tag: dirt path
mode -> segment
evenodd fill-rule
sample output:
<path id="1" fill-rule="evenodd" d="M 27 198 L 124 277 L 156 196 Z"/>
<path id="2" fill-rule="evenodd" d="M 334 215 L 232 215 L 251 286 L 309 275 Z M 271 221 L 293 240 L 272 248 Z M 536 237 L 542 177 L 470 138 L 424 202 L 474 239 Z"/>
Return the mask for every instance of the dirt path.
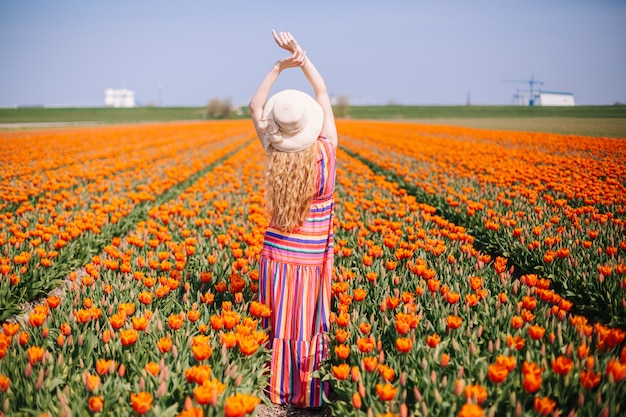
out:
<path id="1" fill-rule="evenodd" d="M 326 405 L 320 409 L 299 409 L 274 405 L 269 406 L 263 405 L 259 405 L 256 409 L 256 416 L 259 417 L 333 417 L 330 410 Z"/>

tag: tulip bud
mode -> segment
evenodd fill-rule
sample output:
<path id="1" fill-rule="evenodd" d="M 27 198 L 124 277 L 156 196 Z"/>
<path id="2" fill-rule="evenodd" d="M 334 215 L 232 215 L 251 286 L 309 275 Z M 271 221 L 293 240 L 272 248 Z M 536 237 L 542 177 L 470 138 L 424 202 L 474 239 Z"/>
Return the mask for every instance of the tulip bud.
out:
<path id="1" fill-rule="evenodd" d="M 37 390 L 40 390 L 42 386 L 44 377 L 44 372 L 43 368 L 40 368 L 40 370 L 37 381 L 35 386 Z"/>
<path id="2" fill-rule="evenodd" d="M 84 338 L 83 334 L 80 334 L 78 337 L 78 345 L 82 347 L 83 345 Z"/>
<path id="3" fill-rule="evenodd" d="M 354 393 L 352 396 L 352 404 L 355 409 L 360 409 L 362 405 L 362 401 L 361 397 L 358 393 Z"/>
<path id="4" fill-rule="evenodd" d="M 432 384 L 435 384 L 437 380 L 437 378 L 436 374 L 434 370 L 431 370 L 431 372 L 430 379 Z"/>
<path id="5" fill-rule="evenodd" d="M 582 392 L 580 392 L 578 398 L 578 403 L 579 407 L 582 407 L 584 403 L 585 399 L 584 393 Z"/>
<path id="6" fill-rule="evenodd" d="M 235 381 L 235 386 L 239 386 L 241 384 L 243 376 L 244 375 L 240 373 L 237 377 Z"/>
<path id="7" fill-rule="evenodd" d="M 437 387 L 435 387 L 434 392 L 435 401 L 438 403 L 441 403 L 443 399 Z"/>
<path id="8" fill-rule="evenodd" d="M 454 393 L 458 398 L 463 392 L 465 387 L 465 383 L 464 381 L 460 379 L 456 379 L 454 385 Z"/>
<path id="9" fill-rule="evenodd" d="M 406 404 L 407 403 L 402 403 L 400 407 L 400 417 L 408 417 L 408 408 Z"/>
<path id="10" fill-rule="evenodd" d="M 421 393 L 417 387 L 415 387 L 414 390 L 414 395 L 416 399 L 418 402 L 422 402 L 422 397 Z"/>
<path id="11" fill-rule="evenodd" d="M 522 417 L 523 415 L 523 411 L 521 403 L 519 401 L 516 403 L 515 412 L 515 416 L 518 417 Z"/>
<path id="12" fill-rule="evenodd" d="M 374 414 L 371 408 L 368 408 L 367 417 L 374 417 Z"/>
<path id="13" fill-rule="evenodd" d="M 167 388 L 165 382 L 162 382 L 159 386 L 159 387 L 155 394 L 156 398 L 160 398 L 164 396 L 167 392 Z"/>
<path id="14" fill-rule="evenodd" d="M 609 415 L 609 408 L 607 405 L 603 410 L 601 415 L 603 416 L 601 417 L 608 417 Z"/>
<path id="15" fill-rule="evenodd" d="M 493 342 L 494 341 L 490 340 L 488 342 L 488 351 L 489 353 L 493 353 Z"/>
<path id="16" fill-rule="evenodd" d="M 364 384 L 363 385 L 360 381 L 358 384 L 358 392 L 362 399 L 366 397 L 366 390 Z"/>
<path id="17" fill-rule="evenodd" d="M 24 375 L 28 378 L 32 375 L 32 365 L 29 363 L 27 363 L 24 371 Z"/>
<path id="18" fill-rule="evenodd" d="M 428 366 L 428 363 L 425 357 L 422 359 L 421 366 L 423 370 L 426 370 Z"/>
<path id="19" fill-rule="evenodd" d="M 190 397 L 188 395 L 185 400 L 184 406 L 184 410 L 189 410 L 193 408 L 194 406 L 192 401 Z"/>
<path id="20" fill-rule="evenodd" d="M 124 364 L 120 364 L 119 368 L 118 369 L 118 374 L 120 377 L 124 377 L 126 370 L 126 368 Z"/>
<path id="21" fill-rule="evenodd" d="M 143 376 L 141 376 L 138 383 L 139 387 L 140 390 L 143 391 L 145 390 L 145 380 Z"/>

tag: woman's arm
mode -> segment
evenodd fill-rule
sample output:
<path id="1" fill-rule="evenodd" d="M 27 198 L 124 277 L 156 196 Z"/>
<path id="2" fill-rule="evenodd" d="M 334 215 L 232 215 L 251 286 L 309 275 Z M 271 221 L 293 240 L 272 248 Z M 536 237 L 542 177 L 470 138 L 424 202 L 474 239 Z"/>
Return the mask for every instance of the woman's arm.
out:
<path id="1" fill-rule="evenodd" d="M 276 62 L 264 78 L 251 99 L 249 106 L 251 117 L 253 121 L 257 135 L 265 147 L 264 139 L 265 133 L 261 128 L 259 122 L 262 117 L 263 112 L 263 108 L 267 99 L 272 86 L 278 77 L 281 71 L 285 69 L 304 65 L 307 60 L 306 54 L 302 51 L 294 51 L 291 56 L 283 58 Z"/>
<path id="2" fill-rule="evenodd" d="M 315 94 L 315 98 L 322 108 L 324 115 L 324 120 L 321 135 L 329 139 L 336 147 L 338 142 L 337 133 L 333 111 L 326 85 L 322 77 L 309 58 L 305 63 L 301 66 L 304 74 L 313 88 Z M 272 29 L 272 33 L 277 44 L 290 52 L 295 53 L 302 50 L 298 43 L 289 32 L 283 32 L 277 33 Z"/>

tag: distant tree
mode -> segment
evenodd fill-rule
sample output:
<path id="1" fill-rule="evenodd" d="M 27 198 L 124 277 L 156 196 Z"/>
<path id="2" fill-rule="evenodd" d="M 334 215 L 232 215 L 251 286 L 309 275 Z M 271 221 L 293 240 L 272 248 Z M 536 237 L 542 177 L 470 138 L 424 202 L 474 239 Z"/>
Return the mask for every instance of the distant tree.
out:
<path id="1" fill-rule="evenodd" d="M 221 113 L 222 105 L 221 100 L 217 98 L 212 98 L 209 102 L 206 108 L 206 114 L 208 118 L 217 118 Z"/>
<path id="2" fill-rule="evenodd" d="M 348 116 L 350 105 L 349 101 L 349 97 L 344 95 L 340 95 L 342 96 L 339 96 L 336 103 L 334 107 L 334 112 L 337 117 L 344 117 Z"/>
<path id="3" fill-rule="evenodd" d="M 232 103 L 232 99 L 230 98 L 225 98 L 221 103 L 220 114 L 221 118 L 225 119 L 230 118 L 231 112 L 233 108 Z"/>
<path id="4" fill-rule="evenodd" d="M 225 119 L 230 118 L 233 109 L 232 100 L 229 98 L 222 100 L 218 98 L 212 98 L 209 102 L 206 108 L 206 117 L 214 119 L 219 118 Z"/>

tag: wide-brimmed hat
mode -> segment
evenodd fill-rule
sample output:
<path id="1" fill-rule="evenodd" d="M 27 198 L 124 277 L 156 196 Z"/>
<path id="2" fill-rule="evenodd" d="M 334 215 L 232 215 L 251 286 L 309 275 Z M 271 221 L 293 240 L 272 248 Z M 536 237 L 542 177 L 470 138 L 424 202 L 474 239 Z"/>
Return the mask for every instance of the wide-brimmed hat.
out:
<path id="1" fill-rule="evenodd" d="M 323 124 L 323 111 L 320 105 L 311 96 L 301 91 L 288 89 L 279 92 L 269 98 L 264 106 L 262 119 L 258 122 L 260 126 L 265 132 L 264 141 L 280 152 L 295 152 L 305 149 L 314 143 L 321 132 Z"/>

